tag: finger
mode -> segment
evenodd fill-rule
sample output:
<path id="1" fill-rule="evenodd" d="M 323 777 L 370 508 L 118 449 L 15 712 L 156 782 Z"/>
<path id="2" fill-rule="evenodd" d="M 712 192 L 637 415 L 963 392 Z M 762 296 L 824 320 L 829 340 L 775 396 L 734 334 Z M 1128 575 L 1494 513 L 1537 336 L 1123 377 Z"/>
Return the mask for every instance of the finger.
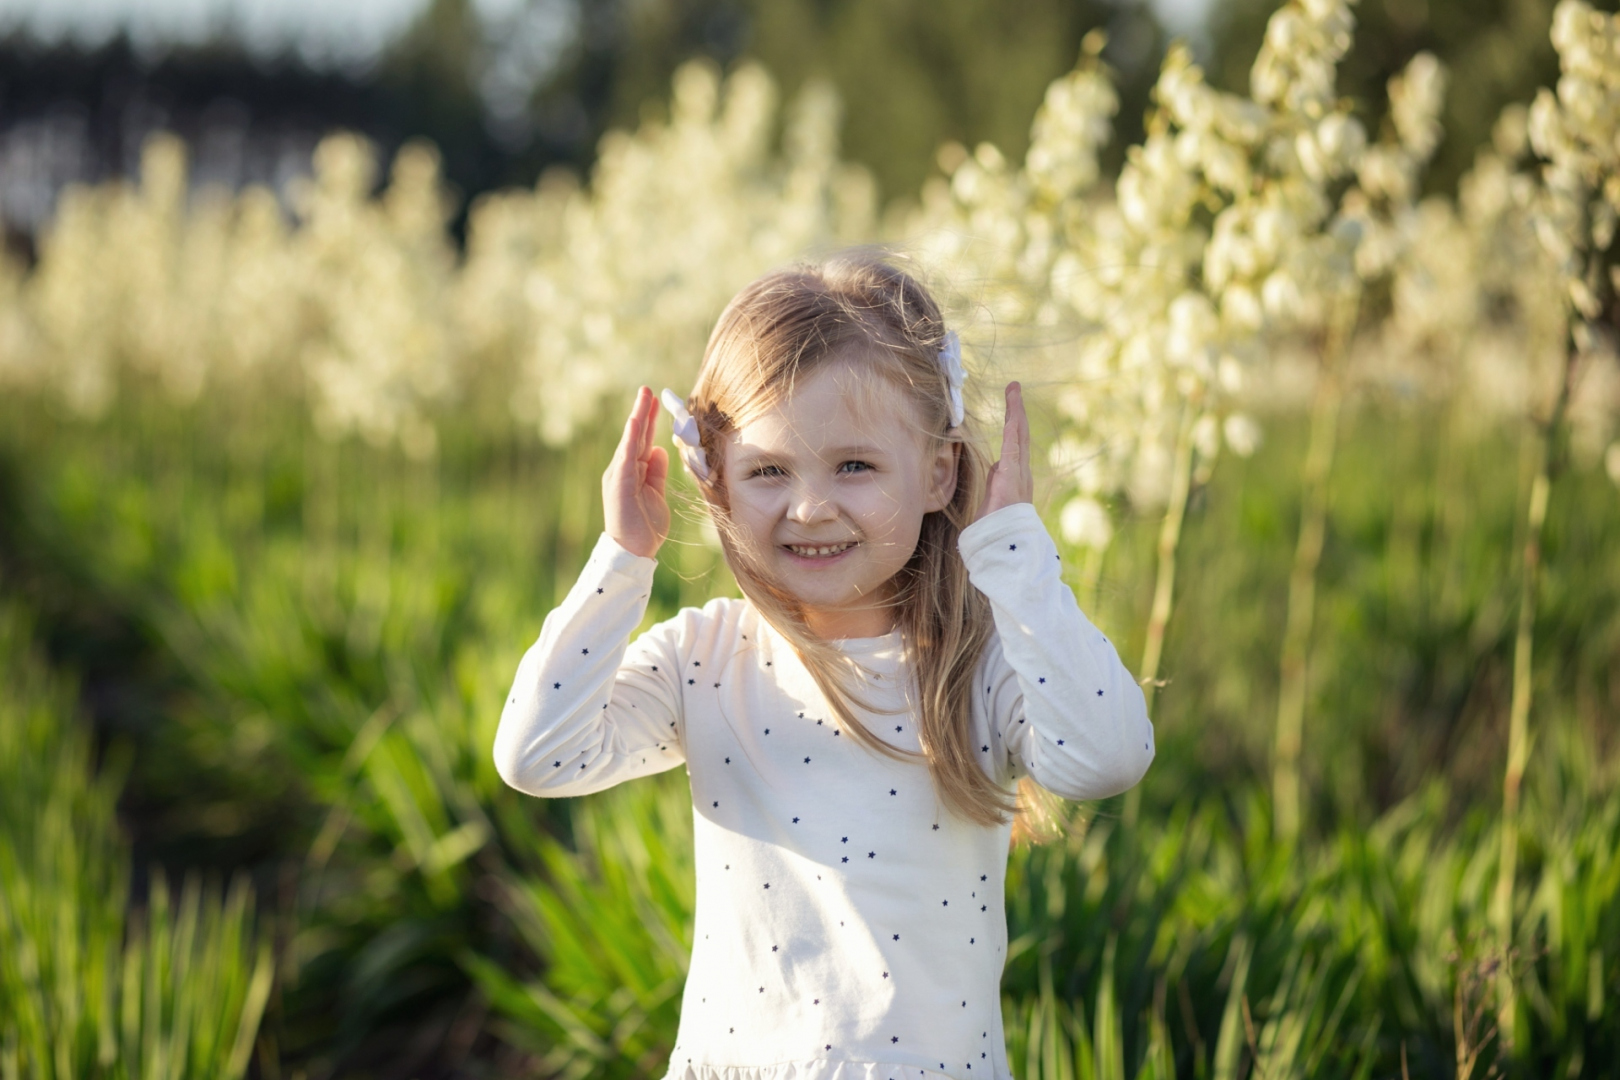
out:
<path id="1" fill-rule="evenodd" d="M 1022 393 L 1021 384 L 1013 383 L 1015 400 L 1017 425 L 1016 431 L 1017 441 L 1018 459 L 1027 474 L 1029 467 L 1030 428 L 1027 413 L 1022 400 Z"/>
<path id="2" fill-rule="evenodd" d="M 636 450 L 640 437 L 637 420 L 636 410 L 634 406 L 626 420 L 620 443 L 616 449 L 612 462 L 612 466 L 617 466 L 625 462 L 635 460 Z"/>
<path id="3" fill-rule="evenodd" d="M 1006 404 L 1001 455 L 1001 461 L 1022 462 L 1018 437 L 1018 425 L 1022 415 L 1021 393 L 1018 382 L 1008 383 L 1005 394 Z"/>
<path id="4" fill-rule="evenodd" d="M 645 461 L 653 443 L 657 405 L 656 398 L 647 386 L 638 388 L 635 409 L 639 422 L 638 441 L 635 447 L 637 461 Z"/>

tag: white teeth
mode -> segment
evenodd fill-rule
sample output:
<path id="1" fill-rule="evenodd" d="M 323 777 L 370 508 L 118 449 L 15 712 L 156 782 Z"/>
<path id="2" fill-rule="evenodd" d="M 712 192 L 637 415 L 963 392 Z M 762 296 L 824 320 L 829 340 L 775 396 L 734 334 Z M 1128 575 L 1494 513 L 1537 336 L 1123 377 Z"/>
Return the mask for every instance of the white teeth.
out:
<path id="1" fill-rule="evenodd" d="M 801 556 L 812 557 L 819 557 L 837 554 L 855 545 L 852 542 L 822 547 L 808 547 L 793 545 L 788 545 L 790 549 Z"/>

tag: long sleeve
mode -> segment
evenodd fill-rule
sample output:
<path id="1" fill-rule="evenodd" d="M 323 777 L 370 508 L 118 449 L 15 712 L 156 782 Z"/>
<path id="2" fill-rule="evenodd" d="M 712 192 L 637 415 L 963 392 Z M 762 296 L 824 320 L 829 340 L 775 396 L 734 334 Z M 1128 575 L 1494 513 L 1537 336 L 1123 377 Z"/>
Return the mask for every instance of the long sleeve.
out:
<path id="1" fill-rule="evenodd" d="M 522 658 L 495 737 L 494 758 L 499 775 L 511 786 L 536 796 L 557 797 L 583 795 L 609 788 L 623 781 L 668 770 L 685 761 L 684 721 L 679 683 L 681 641 L 699 612 L 688 608 L 629 642 L 644 614 L 657 561 L 628 552 L 604 533 L 566 599 L 546 617 L 538 640 Z"/>
<path id="2" fill-rule="evenodd" d="M 1141 780 L 1154 756 L 1154 739 L 1143 693 L 1107 639 L 1082 613 L 1071 590 L 1062 582 L 1060 558 L 1032 503 L 1019 503 L 998 510 L 963 530 L 958 543 L 973 583 L 991 602 L 997 632 L 981 669 L 981 684 L 994 732 L 998 732 L 1010 776 L 1022 769 L 1048 790 L 1070 799 L 1098 799 L 1125 791 Z"/>

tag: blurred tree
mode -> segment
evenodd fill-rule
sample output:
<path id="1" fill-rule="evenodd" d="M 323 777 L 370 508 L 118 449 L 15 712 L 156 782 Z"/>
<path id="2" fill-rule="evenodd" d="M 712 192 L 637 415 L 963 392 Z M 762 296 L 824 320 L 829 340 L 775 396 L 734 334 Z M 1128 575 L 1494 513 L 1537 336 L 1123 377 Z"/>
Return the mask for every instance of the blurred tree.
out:
<path id="1" fill-rule="evenodd" d="M 707 56 L 727 68 L 748 57 L 763 62 L 789 97 L 811 76 L 831 79 L 845 101 L 844 154 L 873 168 L 883 198 L 916 193 L 943 141 L 993 142 L 1016 161 L 1025 151 L 1031 119 L 1048 83 L 1074 66 L 1085 33 L 1102 27 L 1109 35 L 1108 59 L 1120 76 L 1119 135 L 1102 163 L 1117 168 L 1124 146 L 1139 139 L 1147 95 L 1165 46 L 1165 35 L 1144 0 L 676 0 L 526 0 L 500 15 L 482 14 L 474 0 L 428 0 L 416 19 L 371 65 L 350 70 L 312 68 L 294 54 L 265 58 L 234 38 L 139 51 L 123 36 L 95 49 L 38 42 L 18 33 L 0 40 L 0 161 L 12 161 L 8 174 L 32 178 L 0 196 L 0 214 L 26 258 L 32 232 L 48 218 L 62 184 L 132 174 L 145 136 L 158 128 L 176 131 L 194 148 L 197 180 L 235 187 L 251 181 L 277 184 L 306 167 L 315 140 L 333 128 L 353 129 L 374 141 L 386 160 L 407 138 L 426 137 L 442 151 L 445 176 L 461 198 L 457 232 L 472 196 L 494 188 L 529 184 L 550 164 L 588 170 L 601 135 L 611 127 L 635 128 L 646 110 L 662 110 L 675 67 L 692 56 Z"/>
<path id="2" fill-rule="evenodd" d="M 993 142 L 1016 161 L 1026 149 L 1030 121 L 1048 83 L 1074 66 L 1085 33 L 1103 27 L 1111 39 L 1105 58 L 1118 69 L 1122 85 L 1121 134 L 1127 142 L 1140 134 L 1142 112 L 1165 45 L 1165 35 L 1145 3 L 1133 0 L 828 0 L 576 0 L 579 18 L 573 42 L 553 75 L 535 94 L 540 116 L 564 114 L 570 102 L 587 110 L 592 132 L 635 125 L 644 109 L 665 97 L 673 69 L 688 56 L 705 55 L 726 66 L 744 57 L 757 59 L 775 74 L 789 96 L 809 77 L 826 77 L 837 86 L 845 102 L 844 153 L 873 169 L 884 198 L 913 193 L 934 167 L 934 152 L 943 141 Z M 1117 162 L 1125 141 L 1117 140 L 1112 162 Z M 534 5 L 555 5 L 559 0 L 530 0 Z"/>
<path id="3" fill-rule="evenodd" d="M 1442 124 L 1445 135 L 1424 181 L 1426 192 L 1454 190 L 1458 179 L 1473 162 L 1475 150 L 1489 139 L 1491 127 L 1504 106 L 1514 102 L 1529 103 L 1537 87 L 1556 83 L 1559 62 L 1548 37 L 1555 0 L 1365 0 L 1354 9 L 1357 26 L 1353 47 L 1339 68 L 1340 90 L 1358 102 L 1358 110 L 1373 132 L 1387 112 L 1386 83 L 1420 51 L 1432 51 L 1446 66 L 1450 75 Z M 1250 71 L 1276 0 L 1216 0 L 1210 17 L 1211 81 L 1224 88 L 1247 93 Z M 1616 0 L 1596 0 L 1594 7 L 1615 11 Z"/>

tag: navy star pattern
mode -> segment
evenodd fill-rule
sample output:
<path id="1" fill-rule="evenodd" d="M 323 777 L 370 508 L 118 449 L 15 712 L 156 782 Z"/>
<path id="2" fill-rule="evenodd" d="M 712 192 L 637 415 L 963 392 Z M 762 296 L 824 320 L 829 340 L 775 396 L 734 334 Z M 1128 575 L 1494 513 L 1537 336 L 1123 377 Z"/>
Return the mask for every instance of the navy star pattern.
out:
<path id="1" fill-rule="evenodd" d="M 970 903 L 963 905 L 949 878 L 965 859 L 981 858 L 989 864 L 974 874 L 978 883 L 997 890 L 1005 860 L 1004 833 L 968 825 L 944 811 L 923 765 L 874 767 L 877 757 L 852 740 L 837 751 L 815 739 L 840 737 L 840 730 L 823 711 L 826 703 L 803 686 L 801 664 L 774 665 L 786 644 L 763 630 L 752 645 L 747 634 L 737 634 L 728 648 L 723 634 L 697 634 L 702 618 L 738 623 L 753 612 L 741 601 L 715 602 L 700 611 L 693 609 L 643 635 L 628 652 L 629 636 L 646 605 L 625 602 L 646 599 L 646 584 L 629 574 L 609 541 L 593 557 L 581 582 L 564 606 L 575 605 L 582 629 L 569 631 L 583 667 L 558 660 L 546 662 L 536 674 L 557 674 L 550 687 L 558 696 L 555 705 L 524 688 L 522 669 L 507 707 L 510 714 L 577 718 L 582 707 L 591 711 L 595 724 L 612 724 L 604 738 L 585 738 L 576 726 L 549 720 L 548 740 L 535 740 L 532 748 L 548 755 L 548 774 L 573 758 L 587 774 L 554 791 L 531 770 L 515 783 L 510 769 L 502 769 L 502 776 L 527 791 L 529 781 L 543 786 L 536 794 L 582 794 L 685 763 L 694 794 L 709 795 L 710 810 L 698 812 L 696 825 L 710 840 L 699 849 L 731 856 L 724 869 L 741 858 L 738 868 L 756 882 L 755 904 L 765 905 L 752 911 L 740 897 L 730 900 L 717 879 L 706 885 L 702 865 L 698 868 L 699 896 L 710 895 L 710 908 L 724 918 L 707 920 L 719 933 L 713 936 L 735 942 L 771 928 L 790 931 L 789 939 L 751 938 L 761 949 L 754 961 L 718 963 L 722 953 L 708 954 L 711 935 L 706 932 L 694 953 L 677 1049 L 689 1061 L 702 1062 L 708 1032 L 724 1031 L 742 1041 L 727 1044 L 771 1062 L 773 1039 L 785 1036 L 768 1019 L 791 999 L 811 988 L 823 991 L 810 999 L 818 1008 L 828 1001 L 827 1041 L 818 1043 L 829 1054 L 837 1046 L 840 1060 L 887 1060 L 859 1056 L 876 1050 L 838 1038 L 850 1029 L 837 1026 L 863 1000 L 858 969 L 845 976 L 825 974 L 827 967 L 807 968 L 804 959 L 871 941 L 866 935 L 878 907 L 861 900 L 880 894 L 894 897 L 893 882 L 912 880 L 921 869 L 945 888 L 934 917 L 905 913 L 903 905 L 884 919 L 905 922 L 914 934 L 889 930 L 885 946 L 864 976 L 894 983 L 891 1018 L 898 1026 L 886 1036 L 890 1048 L 911 1044 L 910 1061 L 940 1033 L 925 1018 L 906 1013 L 907 988 L 925 980 L 930 969 L 919 965 L 919 958 L 962 949 L 961 1008 L 995 1021 L 999 1016 L 998 982 L 1006 944 L 1004 915 L 999 905 L 979 902 L 976 888 L 970 888 Z M 1116 672 L 1099 663 L 1068 665 L 1058 656 L 1046 670 L 1015 667 L 1011 648 L 1004 655 L 993 640 L 985 661 L 990 667 L 982 710 L 974 706 L 985 766 L 1000 783 L 1013 784 L 1020 775 L 1036 771 L 1044 784 L 1057 766 L 1066 765 L 1068 759 L 1055 757 L 1053 747 L 1068 747 L 1078 732 L 1086 735 L 1075 753 L 1096 755 L 1098 743 L 1081 715 L 1051 730 L 1045 716 L 1022 716 L 1034 687 L 1054 686 L 1040 702 L 1075 702 L 1075 679 L 1097 671 L 1100 684 L 1089 687 L 1095 698 L 1103 698 L 1106 686 L 1133 685 L 1102 635 L 1097 651 L 1121 670 Z M 613 625 L 630 624 L 627 629 L 579 640 L 592 623 L 591 604 L 627 609 Z M 773 912 L 814 910 L 819 906 L 829 912 L 853 917 L 806 927 L 782 921 Z M 938 1068 L 958 1077 L 972 1075 L 975 1056 L 983 1076 L 994 1072 L 986 1067 L 990 1050 L 975 1047 L 954 1065 L 940 1060 Z M 902 774 L 919 777 L 922 784 L 883 783 L 879 803 L 859 792 L 860 779 Z M 759 710 L 759 703 L 776 695 L 815 705 L 780 713 Z M 730 991 L 761 999 L 743 1011 L 725 1015 L 726 1007 L 743 1005 L 743 999 L 727 995 L 724 983 L 727 972 L 744 982 Z M 1043 558 L 1040 543 L 1024 544 L 1021 532 L 1018 543 L 1007 544 L 1002 559 L 1018 555 L 1021 548 L 1032 549 L 1031 559 Z M 851 840 L 870 843 L 865 862 L 852 865 L 846 851 Z M 638 734 L 648 727 L 630 709 L 655 722 L 660 736 L 638 744 Z M 694 674 L 671 686 L 662 669 L 690 669 Z M 694 673 L 709 665 L 718 668 L 700 690 Z M 926 844 L 906 839 L 907 822 L 931 839 Z M 1142 716 L 1143 749 L 1151 752 L 1151 728 Z M 920 745 L 914 735 L 896 745 L 915 751 Z M 1000 1030 L 993 1024 L 980 1033 L 985 1046 L 991 1047 L 990 1030 Z M 967 945 L 950 945 L 952 927 L 958 931 Z M 822 971 L 820 987 L 805 978 L 811 970 Z M 702 767 L 705 756 L 733 769 Z M 803 780 L 780 773 L 786 760 Z M 841 947 L 840 932 L 858 934 Z M 956 1049 L 954 1032 L 941 1046 Z M 895 734 L 905 736 L 905 724 L 894 724 Z M 778 833 L 792 825 L 808 831 Z M 990 870 L 995 870 L 997 885 L 989 886 Z M 1102 714 L 1108 724 L 1119 722 L 1109 713 Z M 704 903 L 699 904 L 699 923 L 704 923 Z M 574 681 L 568 693 L 561 692 L 572 676 Z M 986 949 L 978 949 L 980 936 L 986 937 Z M 985 587 L 994 603 L 999 594 Z M 873 676 L 883 680 L 889 668 Z M 1038 721 L 1040 726 L 1028 727 L 1026 720 Z M 1038 573 L 1032 562 L 1027 573 Z"/>

